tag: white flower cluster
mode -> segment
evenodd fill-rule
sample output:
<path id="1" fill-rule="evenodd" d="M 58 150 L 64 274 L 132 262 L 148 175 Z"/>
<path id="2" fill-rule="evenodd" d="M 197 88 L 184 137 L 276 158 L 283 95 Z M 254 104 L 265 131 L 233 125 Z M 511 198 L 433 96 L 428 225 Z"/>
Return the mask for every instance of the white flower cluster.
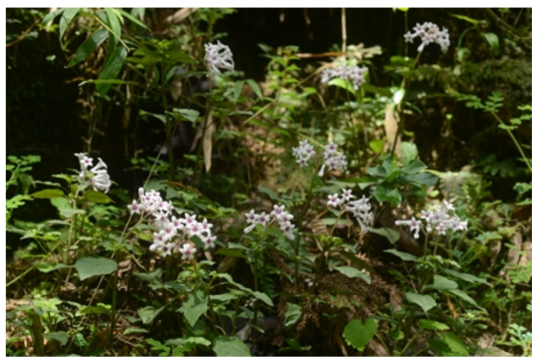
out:
<path id="1" fill-rule="evenodd" d="M 300 166 L 301 167 L 306 166 L 309 164 L 307 163 L 316 153 L 312 145 L 309 144 L 307 140 L 303 140 L 299 142 L 299 147 L 296 147 L 292 148 L 293 155 L 296 159 L 296 161 Z"/>
<path id="2" fill-rule="evenodd" d="M 291 240 L 295 240 L 295 237 L 292 231 L 295 226 L 290 222 L 293 218 L 293 216 L 283 209 L 286 207 L 283 205 L 279 206 L 274 204 L 273 210 L 269 215 L 264 212 L 260 214 L 256 214 L 254 210 L 252 210 L 246 214 L 246 220 L 250 225 L 244 229 L 244 233 L 248 233 L 259 224 L 265 226 L 277 220 L 280 230 Z"/>
<path id="3" fill-rule="evenodd" d="M 221 44 L 219 40 L 217 44 L 210 44 L 212 43 L 205 44 L 205 49 L 206 53 L 204 59 L 206 63 L 210 70 L 219 73 L 221 73 L 218 68 L 224 69 L 230 71 L 234 71 L 234 64 L 232 52 L 228 46 Z"/>
<path id="4" fill-rule="evenodd" d="M 365 81 L 365 75 L 368 71 L 367 67 L 350 66 L 344 65 L 346 66 L 342 66 L 334 68 L 329 68 L 324 70 L 321 75 L 321 83 L 327 83 L 331 79 L 335 77 L 341 78 L 345 80 L 350 80 L 353 84 L 354 89 L 357 90 Z"/>
<path id="5" fill-rule="evenodd" d="M 430 22 L 426 22 L 422 25 L 418 23 L 413 29 L 414 33 L 410 31 L 404 35 L 405 41 L 408 42 L 413 42 L 413 39 L 419 36 L 422 42 L 418 49 L 419 52 L 422 52 L 425 46 L 429 44 L 434 42 L 441 46 L 442 52 L 446 52 L 450 44 L 449 34 L 447 29 L 440 30 L 436 24 Z"/>
<path id="6" fill-rule="evenodd" d="M 90 183 L 95 191 L 99 190 L 107 193 L 111 186 L 111 182 L 109 174 L 107 172 L 107 165 L 103 162 L 101 158 L 98 159 L 99 162 L 92 168 L 88 172 L 88 168 L 93 166 L 93 158 L 88 157 L 85 153 L 74 153 L 78 157 L 81 169 L 79 176 L 82 181 L 86 181 Z"/>
<path id="7" fill-rule="evenodd" d="M 211 229 L 214 226 L 205 219 L 200 222 L 196 220 L 196 215 L 184 214 L 184 218 L 178 218 L 172 215 L 175 209 L 170 201 L 165 202 L 162 198 L 159 192 L 152 190 L 146 193 L 143 188 L 139 188 L 139 201 L 133 200 L 132 204 L 128 206 L 131 214 L 152 215 L 157 232 L 153 232 L 153 243 L 150 247 L 150 251 L 158 251 L 165 257 L 171 254 L 174 250 L 182 253 L 182 259 L 192 260 L 197 250 L 190 242 L 191 237 L 196 236 L 200 238 L 206 248 L 215 247 L 216 236 L 212 236 Z"/>
<path id="8" fill-rule="evenodd" d="M 355 197 L 350 189 L 343 189 L 342 192 L 341 198 L 339 198 L 339 194 L 328 195 L 328 205 L 339 209 L 342 205 L 341 211 L 346 212 L 351 212 L 357 220 L 363 233 L 366 233 L 372 227 L 373 221 L 373 215 L 369 201 L 369 199 L 364 196 L 359 200 L 349 201 Z"/>
<path id="9" fill-rule="evenodd" d="M 337 156 L 337 150 L 338 146 L 330 142 L 326 147 L 324 153 L 324 162 L 319 172 L 319 176 L 323 178 L 325 167 L 327 166 L 329 170 L 333 171 L 334 170 L 338 170 L 342 172 L 346 170 L 347 166 L 346 156 L 343 154 Z"/>
<path id="10" fill-rule="evenodd" d="M 427 232 L 432 232 L 435 228 L 439 234 L 444 235 L 447 229 L 451 229 L 454 231 L 463 231 L 467 230 L 467 221 L 461 221 L 457 215 L 450 216 L 448 212 L 453 209 L 453 205 L 445 201 L 444 201 L 441 207 L 435 211 L 421 211 L 422 217 L 427 223 L 426 228 Z M 418 238 L 420 229 L 423 221 L 413 218 L 410 220 L 399 220 L 395 221 L 395 225 L 409 225 L 411 231 L 414 231 L 414 238 Z"/>

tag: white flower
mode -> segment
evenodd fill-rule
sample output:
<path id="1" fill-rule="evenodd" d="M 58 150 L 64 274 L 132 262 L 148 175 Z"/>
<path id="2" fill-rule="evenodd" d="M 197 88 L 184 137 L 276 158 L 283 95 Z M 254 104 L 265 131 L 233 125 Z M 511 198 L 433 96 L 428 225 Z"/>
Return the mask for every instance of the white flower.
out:
<path id="1" fill-rule="evenodd" d="M 285 213 L 284 208 L 286 207 L 283 205 L 279 206 L 274 204 L 274 208 L 272 212 L 270 214 L 278 219 L 282 216 L 281 215 Z"/>
<path id="2" fill-rule="evenodd" d="M 412 219 L 410 220 L 399 220 L 395 221 L 396 226 L 397 225 L 409 225 L 411 231 L 414 231 L 414 237 L 415 239 L 419 238 L 419 233 L 422 222 L 412 217 Z"/>
<path id="3" fill-rule="evenodd" d="M 330 195 L 328 195 L 328 203 L 326 203 L 330 206 L 337 207 L 342 203 L 342 200 L 338 198 L 338 194 L 334 193 L 336 194 Z"/>
<path id="4" fill-rule="evenodd" d="M 349 200 L 355 197 L 352 193 L 351 189 L 343 189 L 342 199 L 345 201 L 351 201 Z"/>
<path id="5" fill-rule="evenodd" d="M 215 247 L 215 244 L 216 236 L 210 236 L 202 238 L 202 240 L 206 248 Z"/>
<path id="6" fill-rule="evenodd" d="M 127 206 L 130 211 L 131 215 L 137 214 L 141 214 L 140 213 L 142 209 L 141 206 L 137 204 L 136 200 L 133 200 L 131 205 L 129 205 Z"/>
<path id="7" fill-rule="evenodd" d="M 232 52 L 228 46 L 221 44 L 219 40 L 217 44 L 210 44 L 212 43 L 205 44 L 205 49 L 206 53 L 204 59 L 206 63 L 210 70 L 221 74 L 219 68 L 224 69 L 230 71 L 234 71 L 234 64 Z"/>
<path id="8" fill-rule="evenodd" d="M 182 254 L 182 259 L 185 260 L 190 260 L 194 258 L 194 254 L 195 254 L 197 250 L 194 246 L 194 248 L 191 247 L 189 243 L 185 243 L 179 250 Z"/>
<path id="9" fill-rule="evenodd" d="M 446 52 L 450 44 L 449 34 L 447 29 L 440 30 L 436 24 L 430 22 L 426 22 L 422 25 L 418 24 L 412 29 L 415 31 L 414 33 L 410 32 L 406 33 L 404 36 L 406 42 L 413 42 L 413 39 L 419 36 L 422 42 L 418 49 L 419 53 L 423 51 L 425 46 L 429 44 L 434 42 L 440 45 L 442 51 Z"/>
<path id="10" fill-rule="evenodd" d="M 365 75 L 368 71 L 367 67 L 350 66 L 342 66 L 334 68 L 329 68 L 324 70 L 321 75 L 321 82 L 326 83 L 332 78 L 337 77 L 341 78 L 345 80 L 350 80 L 353 84 L 354 89 L 357 90 L 365 81 Z"/>
<path id="11" fill-rule="evenodd" d="M 296 159 L 296 161 L 300 166 L 301 167 L 307 166 L 309 161 L 316 153 L 314 150 L 313 146 L 309 144 L 307 140 L 303 140 L 299 142 L 299 147 L 292 148 L 293 155 Z"/>

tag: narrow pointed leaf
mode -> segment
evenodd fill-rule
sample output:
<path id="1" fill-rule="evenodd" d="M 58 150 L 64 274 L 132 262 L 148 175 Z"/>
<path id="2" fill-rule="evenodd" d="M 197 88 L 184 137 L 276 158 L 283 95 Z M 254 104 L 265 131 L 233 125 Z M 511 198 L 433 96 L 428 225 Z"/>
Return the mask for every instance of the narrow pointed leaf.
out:
<path id="1" fill-rule="evenodd" d="M 101 29 L 96 31 L 80 45 L 75 54 L 70 61 L 67 67 L 72 67 L 84 60 L 99 46 L 107 39 L 108 35 L 108 31 L 104 29 Z"/>

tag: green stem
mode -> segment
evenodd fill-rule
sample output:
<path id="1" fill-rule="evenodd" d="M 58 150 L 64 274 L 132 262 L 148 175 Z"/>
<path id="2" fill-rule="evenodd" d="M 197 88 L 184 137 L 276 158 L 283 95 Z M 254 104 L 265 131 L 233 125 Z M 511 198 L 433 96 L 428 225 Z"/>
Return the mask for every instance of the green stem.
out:
<path id="1" fill-rule="evenodd" d="M 531 173 L 532 173 L 532 168 L 521 147 L 519 143 L 513 134 L 510 129 L 509 130 L 501 119 L 496 113 L 492 112 L 492 115 L 506 128 L 504 128 L 508 133 L 512 139 L 521 155 Z"/>

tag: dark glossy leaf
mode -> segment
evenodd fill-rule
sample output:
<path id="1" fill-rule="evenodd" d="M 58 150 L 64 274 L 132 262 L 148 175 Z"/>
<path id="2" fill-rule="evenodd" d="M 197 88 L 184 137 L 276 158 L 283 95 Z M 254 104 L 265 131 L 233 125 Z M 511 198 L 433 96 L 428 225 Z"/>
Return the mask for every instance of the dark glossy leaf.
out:
<path id="1" fill-rule="evenodd" d="M 68 26 L 76 15 L 80 9 L 81 8 L 66 8 L 62 13 L 62 15 L 60 19 L 59 30 L 59 34 L 60 42 L 62 41 L 63 37 L 64 34 Z"/>
<path id="2" fill-rule="evenodd" d="M 125 59 L 127 55 L 127 50 L 122 47 L 116 49 L 110 57 L 103 70 L 99 77 L 99 80 L 105 80 L 116 79 L 119 74 L 124 63 Z M 108 83 L 104 84 L 97 84 L 97 90 L 101 96 L 104 96 L 108 91 L 112 85 Z"/>
<path id="3" fill-rule="evenodd" d="M 67 67 L 72 67 L 84 60 L 99 46 L 108 38 L 108 31 L 105 29 L 100 29 L 91 34 L 91 36 L 84 41 L 77 50 L 75 54 L 70 61 Z"/>

